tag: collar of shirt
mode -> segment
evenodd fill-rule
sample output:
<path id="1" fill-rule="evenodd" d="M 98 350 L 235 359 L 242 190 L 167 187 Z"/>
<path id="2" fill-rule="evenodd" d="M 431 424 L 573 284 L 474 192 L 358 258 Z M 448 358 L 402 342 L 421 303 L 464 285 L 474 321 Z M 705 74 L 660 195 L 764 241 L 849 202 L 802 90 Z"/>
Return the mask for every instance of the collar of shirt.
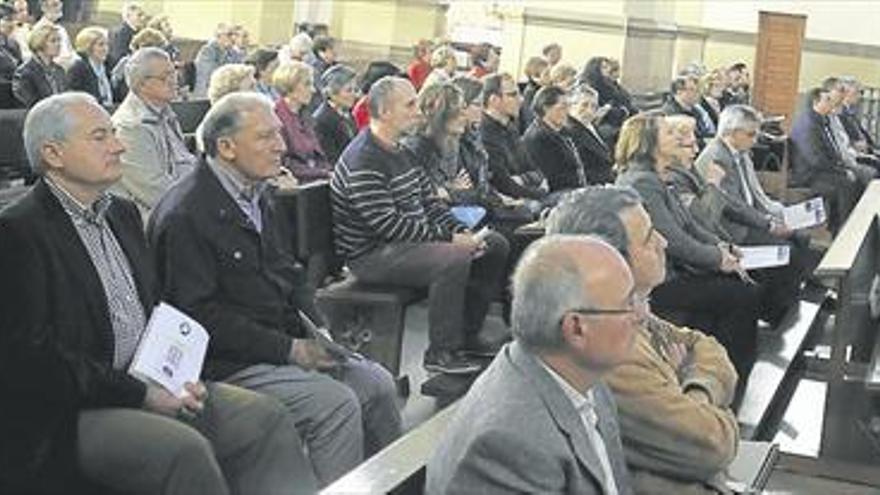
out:
<path id="1" fill-rule="evenodd" d="M 586 412 L 594 427 L 598 423 L 598 418 L 594 410 L 594 402 L 592 390 L 588 390 L 585 395 L 579 392 L 560 375 L 542 360 L 538 359 L 539 362 L 559 386 L 568 399 L 569 399 L 577 412 L 582 415 Z"/>
<path id="2" fill-rule="evenodd" d="M 47 177 L 45 179 L 47 185 L 54 196 L 58 199 L 66 213 L 75 221 L 87 222 L 94 225 L 103 226 L 105 222 L 106 213 L 112 201 L 112 196 L 106 192 L 102 192 L 91 206 L 91 208 L 83 204 L 59 184 Z"/>
<path id="3" fill-rule="evenodd" d="M 260 181 L 254 182 L 249 180 L 236 170 L 228 166 L 222 165 L 214 158 L 209 157 L 207 160 L 209 166 L 218 178 L 221 184 L 224 188 L 236 201 L 241 200 L 253 203 L 257 203 L 268 186 L 268 181 Z"/>

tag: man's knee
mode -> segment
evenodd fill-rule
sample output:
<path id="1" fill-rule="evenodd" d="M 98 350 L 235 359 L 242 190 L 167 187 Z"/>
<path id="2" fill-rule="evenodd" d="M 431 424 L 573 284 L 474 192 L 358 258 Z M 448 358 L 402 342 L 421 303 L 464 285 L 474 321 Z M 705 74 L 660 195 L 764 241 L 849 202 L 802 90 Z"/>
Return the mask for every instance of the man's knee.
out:
<path id="1" fill-rule="evenodd" d="M 326 420 L 321 422 L 325 422 L 355 424 L 360 428 L 361 420 L 361 409 L 359 401 L 354 391 L 346 385 L 336 380 L 327 380 L 327 386 L 321 388 L 315 397 L 317 404 L 316 410 L 325 412 Z"/>

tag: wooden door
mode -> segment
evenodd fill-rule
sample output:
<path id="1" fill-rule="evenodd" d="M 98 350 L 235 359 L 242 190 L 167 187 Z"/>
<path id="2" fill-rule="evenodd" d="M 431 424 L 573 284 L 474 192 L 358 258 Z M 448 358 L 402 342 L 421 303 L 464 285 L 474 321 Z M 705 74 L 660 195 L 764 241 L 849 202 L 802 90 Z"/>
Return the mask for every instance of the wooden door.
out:
<path id="1" fill-rule="evenodd" d="M 754 71 L 754 80 L 752 93 L 753 105 L 765 114 L 782 115 L 786 117 L 783 125 L 787 131 L 790 127 L 797 102 L 802 48 L 805 30 L 806 16 L 790 14 L 760 11 L 758 39 Z"/>

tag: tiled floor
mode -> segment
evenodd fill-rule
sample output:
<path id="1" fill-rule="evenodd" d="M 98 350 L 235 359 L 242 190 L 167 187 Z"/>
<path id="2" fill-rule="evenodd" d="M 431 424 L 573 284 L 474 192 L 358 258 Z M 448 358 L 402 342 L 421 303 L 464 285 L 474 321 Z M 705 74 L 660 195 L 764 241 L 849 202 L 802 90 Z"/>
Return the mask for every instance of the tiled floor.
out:
<path id="1" fill-rule="evenodd" d="M 422 355 L 427 345 L 427 308 L 425 303 L 409 306 L 406 318 L 406 328 L 401 369 L 409 376 L 411 393 L 406 400 L 401 399 L 405 428 L 410 429 L 432 416 L 437 410 L 435 399 L 420 395 L 420 385 L 428 376 L 421 366 Z M 818 451 L 818 433 L 810 428 L 809 424 L 814 424 L 815 418 L 803 412 L 812 408 L 798 405 L 813 403 L 824 395 L 824 389 L 813 382 L 804 384 L 792 402 L 791 413 L 784 418 L 782 430 L 776 439 L 785 449 L 805 454 Z M 845 483 L 777 470 L 772 475 L 765 494 L 771 495 L 880 495 L 880 488 L 869 487 Z M 498 316 L 490 315 L 487 322 L 485 331 L 492 335 L 505 331 L 503 323 Z"/>

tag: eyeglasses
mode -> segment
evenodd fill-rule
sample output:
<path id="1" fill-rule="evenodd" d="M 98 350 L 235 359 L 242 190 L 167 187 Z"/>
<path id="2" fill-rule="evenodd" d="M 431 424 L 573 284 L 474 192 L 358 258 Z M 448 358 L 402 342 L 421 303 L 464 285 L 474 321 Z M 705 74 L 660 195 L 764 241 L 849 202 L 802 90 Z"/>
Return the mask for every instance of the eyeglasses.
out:
<path id="1" fill-rule="evenodd" d="M 641 315 L 645 314 L 650 303 L 650 299 L 645 296 L 636 294 L 632 296 L 629 307 L 625 308 L 575 308 L 567 310 L 566 313 L 575 313 L 583 315 L 619 315 L 634 314 Z"/>
<path id="2" fill-rule="evenodd" d="M 165 82 L 176 81 L 177 77 L 177 71 L 168 71 L 170 72 L 165 72 L 161 74 L 155 75 L 149 75 L 144 78 L 146 79 L 156 79 Z"/>

